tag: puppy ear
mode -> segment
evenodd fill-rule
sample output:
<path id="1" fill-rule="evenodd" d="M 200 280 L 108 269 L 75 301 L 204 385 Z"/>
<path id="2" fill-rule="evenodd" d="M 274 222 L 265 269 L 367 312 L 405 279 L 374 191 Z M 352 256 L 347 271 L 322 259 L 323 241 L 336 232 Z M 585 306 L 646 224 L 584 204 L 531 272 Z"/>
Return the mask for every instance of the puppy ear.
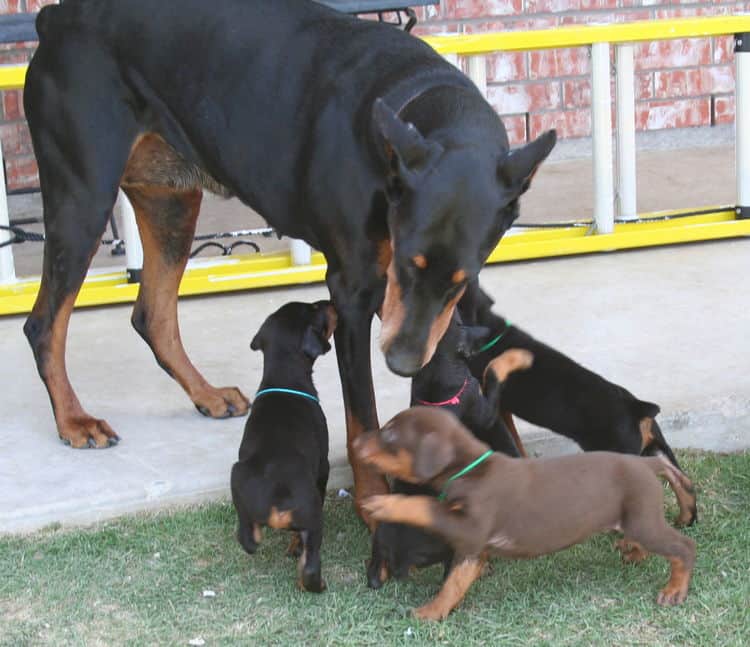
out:
<path id="1" fill-rule="evenodd" d="M 412 467 L 413 475 L 418 482 L 425 482 L 429 481 L 446 469 L 455 459 L 455 449 L 453 445 L 439 434 L 434 432 L 425 434 L 419 443 Z"/>
<path id="2" fill-rule="evenodd" d="M 304 333 L 302 343 L 302 350 L 311 360 L 315 360 L 319 356 L 328 352 L 331 347 L 327 340 L 311 327 L 308 327 Z"/>
<path id="3" fill-rule="evenodd" d="M 541 164 L 551 152 L 555 145 L 557 137 L 555 130 L 550 130 L 528 144 L 512 151 L 501 161 L 498 171 L 499 179 L 509 190 L 514 196 L 518 197 L 527 191 L 533 177 Z"/>
<path id="4" fill-rule="evenodd" d="M 484 344 L 488 342 L 492 333 L 492 329 L 482 326 L 461 326 L 459 334 L 459 341 L 457 347 L 457 352 L 461 357 L 468 359 L 477 354 Z"/>

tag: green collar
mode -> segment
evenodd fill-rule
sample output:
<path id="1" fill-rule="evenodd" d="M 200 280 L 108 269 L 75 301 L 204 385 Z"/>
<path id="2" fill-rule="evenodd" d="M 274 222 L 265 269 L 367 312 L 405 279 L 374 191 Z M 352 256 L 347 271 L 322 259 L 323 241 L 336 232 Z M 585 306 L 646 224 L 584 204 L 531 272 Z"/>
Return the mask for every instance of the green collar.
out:
<path id="1" fill-rule="evenodd" d="M 437 497 L 439 501 L 443 501 L 446 497 L 447 493 L 447 489 L 451 482 L 466 474 L 478 466 L 494 453 L 493 450 L 489 450 L 458 472 L 450 477 L 443 486 L 441 493 Z"/>
<path id="2" fill-rule="evenodd" d="M 507 320 L 505 320 L 506 328 L 498 335 L 479 349 L 476 354 L 478 354 L 490 349 L 498 343 L 508 332 L 512 324 Z"/>

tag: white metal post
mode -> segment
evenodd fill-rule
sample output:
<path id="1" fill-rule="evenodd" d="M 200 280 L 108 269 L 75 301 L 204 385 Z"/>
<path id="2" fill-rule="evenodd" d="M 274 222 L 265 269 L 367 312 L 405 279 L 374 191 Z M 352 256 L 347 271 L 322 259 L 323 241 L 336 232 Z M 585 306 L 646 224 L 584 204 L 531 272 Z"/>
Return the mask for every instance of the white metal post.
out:
<path id="1" fill-rule="evenodd" d="M 594 218 L 597 234 L 613 233 L 614 228 L 614 196 L 610 81 L 611 77 L 610 66 L 610 43 L 594 43 L 592 47 L 592 118 L 594 197 Z"/>
<path id="2" fill-rule="evenodd" d="M 750 218 L 750 71 L 750 33 L 744 33 L 735 35 L 736 91 L 735 123 L 736 135 L 736 179 L 737 193 L 736 214 L 738 218 Z"/>
<path id="3" fill-rule="evenodd" d="M 460 69 L 460 60 L 458 54 L 452 53 L 443 55 L 443 58 L 457 68 Z"/>
<path id="4" fill-rule="evenodd" d="M 16 281 L 16 278 L 12 248 L 11 244 L 0 248 L 0 284 L 8 284 Z M 2 153 L 2 148 L 0 145 L 0 225 L 9 226 L 9 215 L 5 182 L 5 177 Z M 5 242 L 11 239 L 10 231 L 0 229 L 0 243 Z"/>
<path id="5" fill-rule="evenodd" d="M 616 138 L 617 172 L 618 176 L 617 189 L 618 215 L 620 219 L 631 220 L 637 219 L 637 203 L 635 124 L 635 103 L 634 48 L 632 44 L 619 44 L 616 50 L 616 121 L 617 129 Z"/>
<path id="6" fill-rule="evenodd" d="M 120 189 L 115 206 L 115 213 L 118 214 L 121 222 L 126 253 L 126 266 L 128 282 L 133 283 L 140 282 L 143 264 L 143 251 L 135 217 L 135 213 L 130 202 L 124 193 Z"/>
<path id="7" fill-rule="evenodd" d="M 311 247 L 304 241 L 296 239 L 290 239 L 290 250 L 293 266 L 308 265 L 311 263 Z"/>
<path id="8" fill-rule="evenodd" d="M 487 97 L 487 66 L 486 57 L 480 55 L 478 56 L 472 56 L 468 58 L 468 75 L 477 86 L 483 96 Z"/>

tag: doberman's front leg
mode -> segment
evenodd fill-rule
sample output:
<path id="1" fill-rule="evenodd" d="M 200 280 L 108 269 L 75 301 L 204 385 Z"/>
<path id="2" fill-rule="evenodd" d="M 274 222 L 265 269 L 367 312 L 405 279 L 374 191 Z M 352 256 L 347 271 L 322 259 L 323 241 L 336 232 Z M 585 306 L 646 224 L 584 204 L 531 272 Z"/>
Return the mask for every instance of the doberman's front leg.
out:
<path id="1" fill-rule="evenodd" d="M 388 492 L 386 479 L 373 468 L 361 462 L 353 449 L 353 442 L 363 431 L 379 428 L 377 416 L 373 384 L 370 352 L 371 324 L 374 311 L 377 306 L 372 297 L 351 294 L 342 289 L 336 275 L 329 275 L 328 282 L 338 315 L 338 323 L 335 332 L 335 344 L 346 414 L 348 458 L 353 472 L 355 491 L 355 505 L 358 513 L 372 530 L 372 523 L 362 508 L 362 501 L 371 496 Z"/>
<path id="2" fill-rule="evenodd" d="M 484 558 L 473 557 L 456 558 L 451 569 L 438 594 L 428 603 L 412 611 L 415 617 L 424 620 L 444 620 L 454 608 L 461 602 L 472 583 L 480 577 L 484 564 Z"/>

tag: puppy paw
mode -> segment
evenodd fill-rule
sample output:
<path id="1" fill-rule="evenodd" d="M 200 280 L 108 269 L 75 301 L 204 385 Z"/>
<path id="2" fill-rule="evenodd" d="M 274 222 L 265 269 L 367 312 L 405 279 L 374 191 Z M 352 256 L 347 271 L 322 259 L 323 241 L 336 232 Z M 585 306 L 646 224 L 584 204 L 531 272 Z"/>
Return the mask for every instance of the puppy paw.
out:
<path id="1" fill-rule="evenodd" d="M 375 521 L 388 521 L 392 519 L 396 509 L 407 497 L 403 495 L 376 495 L 363 500 L 361 506 L 362 510 L 371 519 Z"/>
<path id="2" fill-rule="evenodd" d="M 657 604 L 661 606 L 675 606 L 683 603 L 687 596 L 687 587 L 676 586 L 669 584 L 660 591 L 657 597 Z"/>
<path id="3" fill-rule="evenodd" d="M 637 563 L 641 562 L 647 558 L 649 554 L 637 543 L 625 539 L 621 539 L 615 542 L 615 548 L 620 551 L 622 561 L 626 563 Z"/>
<path id="4" fill-rule="evenodd" d="M 413 610 L 412 615 L 416 618 L 421 620 L 436 621 L 444 620 L 449 614 L 451 609 L 446 609 L 439 605 L 432 603 L 428 603 Z"/>

